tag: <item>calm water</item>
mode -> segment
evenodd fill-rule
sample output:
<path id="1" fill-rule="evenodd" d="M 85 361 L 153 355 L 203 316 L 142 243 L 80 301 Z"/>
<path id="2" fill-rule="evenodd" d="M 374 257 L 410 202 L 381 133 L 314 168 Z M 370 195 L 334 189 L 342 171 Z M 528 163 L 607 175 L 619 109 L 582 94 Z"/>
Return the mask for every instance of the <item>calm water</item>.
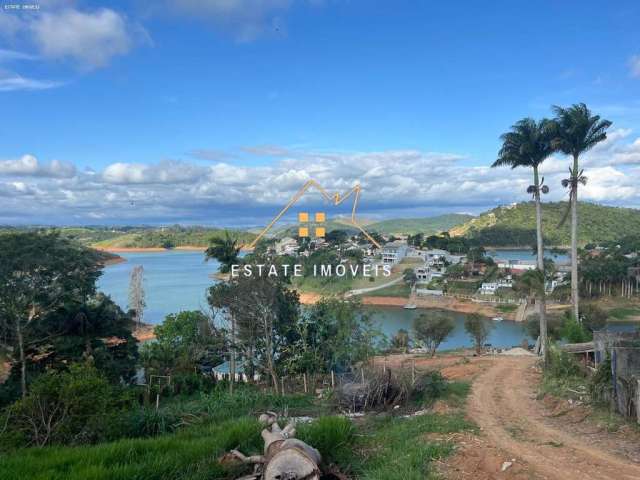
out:
<path id="1" fill-rule="evenodd" d="M 137 265 L 144 266 L 144 285 L 146 296 L 145 322 L 160 323 L 167 314 L 184 310 L 207 309 L 206 289 L 215 282 L 210 276 L 218 267 L 217 262 L 204 262 L 204 255 L 200 252 L 171 251 L 166 253 L 125 253 L 121 254 L 128 262 L 107 267 L 99 281 L 99 289 L 108 294 L 123 308 L 127 308 L 129 279 L 132 268 Z M 389 337 L 395 335 L 400 328 L 411 332 L 414 318 L 423 313 L 434 312 L 430 310 L 406 310 L 401 308 L 381 307 L 366 308 L 380 330 Z M 495 346 L 506 347 L 520 344 L 525 335 L 522 325 L 511 321 L 496 322 L 486 321 L 494 326 L 488 342 Z M 455 320 L 456 326 L 454 331 L 441 347 L 448 349 L 470 346 L 471 342 L 464 331 L 464 314 L 444 312 Z"/>
<path id="2" fill-rule="evenodd" d="M 206 309 L 206 289 L 216 282 L 209 276 L 218 270 L 218 262 L 214 261 L 205 262 L 203 252 L 172 251 L 165 253 L 119 253 L 127 262 L 106 267 L 98 283 L 99 289 L 110 296 L 117 304 L 126 309 L 128 302 L 128 292 L 130 273 L 134 266 L 142 265 L 144 269 L 144 288 L 146 297 L 145 322 L 150 323 L 161 323 L 166 315 L 184 310 Z"/>
<path id="3" fill-rule="evenodd" d="M 464 329 L 465 314 L 456 312 L 421 309 L 409 310 L 395 307 L 367 307 L 366 310 L 377 324 L 379 329 L 389 338 L 396 334 L 399 329 L 405 329 L 412 335 L 414 319 L 423 313 L 430 314 L 445 314 L 454 320 L 455 328 L 446 340 L 441 344 L 440 349 L 453 349 L 463 347 L 469 347 L 473 344 Z M 487 318 L 486 322 L 492 329 L 487 342 L 496 347 L 509 347 L 519 345 L 527 337 L 522 324 L 510 321 L 495 322 Z"/>
<path id="4" fill-rule="evenodd" d="M 495 250 L 491 249 L 487 249 L 487 255 L 488 255 L 494 258 L 505 260 L 536 260 L 536 254 L 533 253 L 531 249 L 499 249 Z M 557 263 L 565 263 L 569 261 L 569 256 L 566 254 L 555 254 L 550 250 L 545 249 L 544 254 L 545 258 L 550 258 Z"/>

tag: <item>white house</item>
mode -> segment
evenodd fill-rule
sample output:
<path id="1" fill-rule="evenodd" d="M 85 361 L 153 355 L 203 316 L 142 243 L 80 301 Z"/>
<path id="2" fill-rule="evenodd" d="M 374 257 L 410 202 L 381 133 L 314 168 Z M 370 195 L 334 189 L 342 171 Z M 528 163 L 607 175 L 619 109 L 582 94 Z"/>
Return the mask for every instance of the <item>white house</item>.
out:
<path id="1" fill-rule="evenodd" d="M 393 241 L 395 242 L 390 242 L 384 245 L 382 249 L 382 259 L 384 264 L 398 264 L 401 260 L 407 256 L 408 248 L 407 243 L 399 241 Z"/>
<path id="2" fill-rule="evenodd" d="M 275 248 L 277 255 L 293 255 L 298 252 L 299 247 L 297 241 L 290 237 L 284 237 L 283 239 L 276 243 Z"/>
<path id="3" fill-rule="evenodd" d="M 499 288 L 512 288 L 513 284 L 512 280 L 508 279 L 502 279 L 495 282 L 483 282 L 478 292 L 483 295 L 494 295 Z"/>

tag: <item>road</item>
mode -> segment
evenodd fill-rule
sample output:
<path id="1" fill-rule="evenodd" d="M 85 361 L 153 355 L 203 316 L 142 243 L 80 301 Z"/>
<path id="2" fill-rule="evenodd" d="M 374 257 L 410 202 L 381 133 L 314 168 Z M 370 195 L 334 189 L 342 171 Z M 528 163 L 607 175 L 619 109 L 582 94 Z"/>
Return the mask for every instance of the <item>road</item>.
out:
<path id="1" fill-rule="evenodd" d="M 502 357 L 493 362 L 474 382 L 469 402 L 469 416 L 481 429 L 482 443 L 501 452 L 502 458 L 516 460 L 517 468 L 503 472 L 472 478 L 525 478 L 563 480 L 640 480 L 640 464 L 622 455 L 609 453 L 617 449 L 605 436 L 596 440 L 587 433 L 578 434 L 552 421 L 545 411 L 541 401 L 536 401 L 536 389 L 538 377 L 533 368 L 537 359 L 533 357 Z"/>

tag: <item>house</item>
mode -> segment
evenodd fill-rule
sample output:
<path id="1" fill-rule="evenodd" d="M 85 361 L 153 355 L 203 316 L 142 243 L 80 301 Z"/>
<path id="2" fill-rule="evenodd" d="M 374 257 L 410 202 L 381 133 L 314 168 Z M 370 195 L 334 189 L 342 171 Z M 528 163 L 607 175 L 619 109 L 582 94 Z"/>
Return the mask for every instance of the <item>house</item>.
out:
<path id="1" fill-rule="evenodd" d="M 523 272 L 529 270 L 533 270 L 537 268 L 537 263 L 533 260 L 497 260 L 497 264 L 498 268 L 508 270 L 515 272 Z"/>
<path id="2" fill-rule="evenodd" d="M 290 237 L 285 237 L 275 244 L 275 248 L 277 255 L 293 255 L 297 253 L 299 248 L 298 243 L 296 240 Z"/>
<path id="3" fill-rule="evenodd" d="M 390 242 L 384 245 L 382 249 L 382 259 L 384 264 L 389 264 L 393 265 L 398 263 L 407 256 L 408 248 L 407 243 L 400 241 L 393 241 L 395 242 Z"/>
<path id="4" fill-rule="evenodd" d="M 226 361 L 221 364 L 217 366 L 212 368 L 211 372 L 216 379 L 217 380 L 224 380 L 230 378 L 230 365 L 229 361 Z M 240 360 L 241 361 L 236 361 L 235 376 L 235 381 L 247 382 L 248 380 L 247 374 L 245 374 L 244 367 L 244 362 Z M 253 377 L 253 381 L 257 381 L 260 379 L 260 375 L 258 373 L 254 373 Z"/>
<path id="5" fill-rule="evenodd" d="M 506 279 L 501 279 L 495 282 L 483 282 L 478 292 L 483 295 L 494 295 L 498 289 L 503 288 L 512 288 L 513 284 L 512 280 Z"/>

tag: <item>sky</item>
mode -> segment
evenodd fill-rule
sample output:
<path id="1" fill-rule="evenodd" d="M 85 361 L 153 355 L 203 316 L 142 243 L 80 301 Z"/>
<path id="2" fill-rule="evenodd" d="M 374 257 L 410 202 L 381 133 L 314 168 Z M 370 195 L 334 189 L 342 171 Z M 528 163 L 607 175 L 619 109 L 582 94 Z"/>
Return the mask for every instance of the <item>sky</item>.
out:
<path id="1" fill-rule="evenodd" d="M 452 212 L 476 214 L 499 205 L 526 200 L 531 171 L 490 168 L 500 146 L 500 136 L 522 117 L 552 117 L 551 106 L 585 102 L 593 112 L 613 122 L 608 139 L 581 160 L 589 181 L 580 193 L 582 200 L 640 209 L 640 2 L 634 0 L 455 1 L 275 0 L 38 1 L 0 0 L 0 224 L 195 224 L 242 227 L 265 224 L 308 179 L 315 179 L 333 193 L 361 184 L 360 216 L 371 218 L 420 217 Z M 566 177 L 569 160 L 558 154 L 545 162 L 542 169 L 551 191 L 544 200 L 564 200 L 568 195 L 559 182 Z M 301 208 L 322 208 L 319 197 L 310 195 Z"/>

